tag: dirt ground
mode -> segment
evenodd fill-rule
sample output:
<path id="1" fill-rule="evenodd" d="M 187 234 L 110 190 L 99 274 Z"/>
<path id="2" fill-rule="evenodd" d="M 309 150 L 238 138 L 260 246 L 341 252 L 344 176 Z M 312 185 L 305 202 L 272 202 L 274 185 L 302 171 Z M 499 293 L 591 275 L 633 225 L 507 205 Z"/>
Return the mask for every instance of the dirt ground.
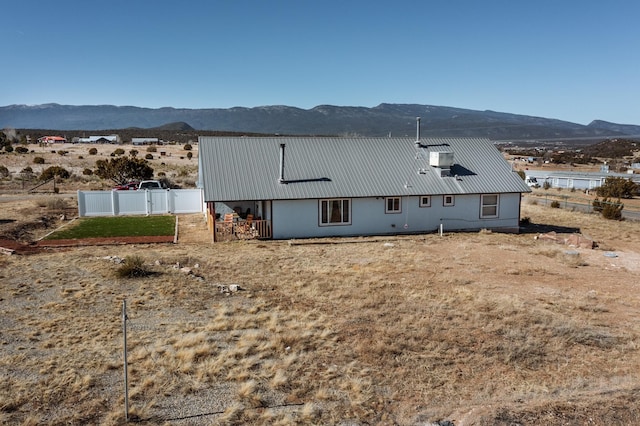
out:
<path id="1" fill-rule="evenodd" d="M 640 369 L 640 223 L 612 222 L 590 215 L 540 206 L 525 196 L 521 214 L 532 222 L 520 234 L 466 233 L 396 237 L 212 243 L 201 215 L 179 216 L 178 242 L 121 241 L 114 245 L 81 245 L 57 248 L 29 244 L 64 223 L 59 212 L 50 212 L 32 199 L 0 198 L 0 232 L 6 240 L 19 235 L 24 253 L 0 257 L 0 304 L 3 310 L 0 401 L 0 422 L 31 424 L 123 424 L 118 323 L 106 327 L 109 316 L 117 318 L 120 300 L 129 299 L 133 324 L 132 403 L 137 417 L 150 424 L 448 424 L 459 425 L 635 424 L 639 423 Z M 135 283 L 114 279 L 112 258 L 142 254 L 159 275 Z M 216 355 L 205 351 L 189 358 L 176 349 L 176 366 L 167 360 L 171 348 L 181 343 L 179 335 L 195 339 L 218 338 Z M 274 338 L 247 350 L 237 329 Z M 593 249 L 565 245 L 564 238 L 577 233 L 598 243 Z M 235 295 L 219 290 L 237 283 L 244 290 Z M 173 266 L 187 267 L 195 273 L 177 274 Z M 240 355 L 224 352 L 232 347 L 246 350 Z M 537 237 L 555 231 L 556 241 Z M 59 195 L 72 201 L 73 193 Z M 65 384 L 72 392 L 56 388 Z"/>

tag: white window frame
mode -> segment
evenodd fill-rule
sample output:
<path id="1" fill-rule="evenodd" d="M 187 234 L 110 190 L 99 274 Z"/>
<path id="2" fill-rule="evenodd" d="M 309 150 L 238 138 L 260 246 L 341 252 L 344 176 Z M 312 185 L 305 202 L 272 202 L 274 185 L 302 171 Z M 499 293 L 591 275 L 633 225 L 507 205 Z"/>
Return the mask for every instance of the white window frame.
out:
<path id="1" fill-rule="evenodd" d="M 443 198 L 443 206 L 447 207 L 454 206 L 455 204 L 455 196 L 453 195 L 444 195 Z M 447 198 L 450 198 L 450 201 L 447 201 Z"/>
<path id="2" fill-rule="evenodd" d="M 338 226 L 351 225 L 352 204 L 351 199 L 345 198 L 341 198 L 337 199 L 323 199 L 319 200 L 318 207 L 319 219 L 318 217 L 319 226 Z M 333 212 L 334 215 L 339 214 L 340 220 L 331 221 L 333 207 L 339 208 L 338 212 Z M 345 213 L 345 205 L 347 210 Z"/>
<path id="3" fill-rule="evenodd" d="M 431 196 L 428 196 L 424 195 L 419 197 L 419 207 L 431 207 Z"/>
<path id="4" fill-rule="evenodd" d="M 398 214 L 402 212 L 402 197 L 385 197 L 385 214 Z M 390 210 L 389 205 L 390 202 L 393 203 Z"/>
<path id="5" fill-rule="evenodd" d="M 499 194 L 481 194 L 480 211 L 480 218 L 495 218 L 499 217 L 499 203 L 500 199 Z M 485 209 L 490 210 L 496 212 L 491 214 L 485 213 Z M 492 198 L 495 197 L 495 200 Z"/>

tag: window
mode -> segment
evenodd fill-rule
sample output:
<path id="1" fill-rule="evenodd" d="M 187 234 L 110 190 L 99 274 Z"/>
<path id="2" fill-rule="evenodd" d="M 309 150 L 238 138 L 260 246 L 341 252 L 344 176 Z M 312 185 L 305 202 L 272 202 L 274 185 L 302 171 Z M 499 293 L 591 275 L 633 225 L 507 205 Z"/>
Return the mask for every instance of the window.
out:
<path id="1" fill-rule="evenodd" d="M 320 226 L 341 225 L 346 225 L 351 223 L 350 200 L 348 199 L 330 199 L 328 200 L 321 200 L 319 205 L 320 211 Z"/>
<path id="2" fill-rule="evenodd" d="M 430 207 L 431 205 L 431 197 L 429 196 L 420 196 L 419 208 L 420 207 Z"/>
<path id="3" fill-rule="evenodd" d="M 498 208 L 499 198 L 497 194 L 487 194 L 485 195 L 481 195 L 481 218 L 493 218 L 498 217 Z"/>
<path id="4" fill-rule="evenodd" d="M 443 198 L 443 206 L 454 206 L 455 202 L 455 199 L 453 195 L 445 195 Z"/>
<path id="5" fill-rule="evenodd" d="M 401 198 L 399 197 L 389 197 L 385 198 L 385 213 L 401 213 Z"/>

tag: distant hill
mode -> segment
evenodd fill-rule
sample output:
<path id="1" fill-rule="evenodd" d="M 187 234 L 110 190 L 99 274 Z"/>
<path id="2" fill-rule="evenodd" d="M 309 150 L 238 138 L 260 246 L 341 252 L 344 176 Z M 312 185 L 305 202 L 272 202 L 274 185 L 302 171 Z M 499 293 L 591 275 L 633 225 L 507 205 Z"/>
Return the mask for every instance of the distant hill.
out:
<path id="1" fill-rule="evenodd" d="M 151 128 L 149 129 L 151 130 L 170 131 L 194 131 L 195 129 L 188 124 L 184 122 L 175 122 L 173 123 L 169 123 L 159 126 Z"/>
<path id="2" fill-rule="evenodd" d="M 616 139 L 614 140 L 607 140 L 585 147 L 582 151 L 582 153 L 590 157 L 609 158 L 616 158 L 633 157 L 640 149 L 640 143 L 631 140 L 623 139 Z"/>
<path id="3" fill-rule="evenodd" d="M 421 117 L 421 131 L 424 136 L 472 137 L 487 137 L 493 140 L 551 140 L 566 139 L 593 143 L 596 138 L 635 135 L 640 134 L 640 126 L 614 124 L 596 120 L 587 126 L 559 120 L 491 111 L 480 111 L 450 107 L 412 104 L 392 104 L 384 103 L 372 108 L 322 105 L 307 110 L 286 106 L 268 106 L 251 108 L 237 107 L 226 109 L 181 109 L 168 107 L 155 109 L 130 106 L 99 105 L 91 106 L 79 106 L 48 104 L 34 106 L 16 105 L 0 107 L 0 127 L 10 127 L 18 129 L 31 129 L 84 130 L 137 128 L 181 132 L 189 132 L 193 130 L 269 134 L 306 135 L 412 136 L 416 134 L 416 117 Z"/>
<path id="4" fill-rule="evenodd" d="M 588 126 L 588 127 L 600 129 L 607 131 L 612 132 L 622 133 L 627 135 L 640 136 L 640 125 L 620 124 L 612 123 L 600 120 L 593 120 Z"/>

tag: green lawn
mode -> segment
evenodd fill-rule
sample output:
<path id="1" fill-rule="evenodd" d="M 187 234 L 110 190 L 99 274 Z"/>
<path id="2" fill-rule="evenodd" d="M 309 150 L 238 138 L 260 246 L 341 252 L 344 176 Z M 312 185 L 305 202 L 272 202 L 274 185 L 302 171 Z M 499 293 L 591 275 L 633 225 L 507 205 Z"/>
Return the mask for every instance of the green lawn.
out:
<path id="1" fill-rule="evenodd" d="M 126 236 L 170 236 L 175 234 L 175 216 L 122 216 L 120 217 L 101 217 L 85 218 L 79 219 L 67 227 L 53 233 L 44 239 L 75 239 Z"/>

